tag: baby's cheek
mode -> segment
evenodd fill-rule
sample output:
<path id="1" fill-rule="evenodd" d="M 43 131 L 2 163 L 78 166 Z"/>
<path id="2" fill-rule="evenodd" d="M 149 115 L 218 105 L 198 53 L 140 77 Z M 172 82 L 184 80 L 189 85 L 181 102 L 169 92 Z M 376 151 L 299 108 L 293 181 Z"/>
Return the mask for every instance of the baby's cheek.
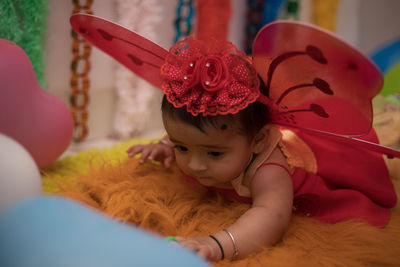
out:
<path id="1" fill-rule="evenodd" d="M 216 179 L 222 182 L 227 182 L 232 180 L 239 176 L 241 172 L 238 170 L 237 166 L 234 166 L 231 162 L 230 164 L 226 163 L 228 164 L 219 164 L 214 166 L 213 171 L 213 176 L 217 178 Z"/>
<path id="2" fill-rule="evenodd" d="M 244 170 L 246 166 L 243 162 L 231 157 L 231 160 L 227 159 L 226 161 L 220 163 L 218 167 L 219 170 L 227 175 L 234 176 L 238 175 Z"/>
<path id="3" fill-rule="evenodd" d="M 175 152 L 175 157 L 176 163 L 179 169 L 185 173 L 187 173 L 187 164 L 185 160 L 182 156 L 180 156 L 176 153 Z"/>

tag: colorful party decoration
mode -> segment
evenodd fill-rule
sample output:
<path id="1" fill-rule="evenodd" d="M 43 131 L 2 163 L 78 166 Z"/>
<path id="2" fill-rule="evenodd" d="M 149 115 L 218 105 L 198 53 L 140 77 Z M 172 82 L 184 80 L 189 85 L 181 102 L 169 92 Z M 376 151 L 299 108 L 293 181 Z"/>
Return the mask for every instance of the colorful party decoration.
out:
<path id="1" fill-rule="evenodd" d="M 400 37 L 393 40 L 384 44 L 380 47 L 373 51 L 370 56 L 372 59 L 377 65 L 381 72 L 385 73 L 389 70 L 394 66 L 400 62 Z"/>
<path id="2" fill-rule="evenodd" d="M 339 0 L 312 0 L 312 15 L 313 23 L 318 26 L 330 31 L 335 31 L 336 25 L 336 13 L 338 8 Z"/>
<path id="3" fill-rule="evenodd" d="M 90 44 L 86 41 L 78 37 L 78 34 L 71 29 L 72 43 L 72 56 L 70 86 L 71 86 L 70 101 L 71 111 L 74 122 L 74 141 L 79 142 L 85 140 L 88 134 L 88 118 L 89 116 L 88 111 L 89 97 L 90 81 L 89 74 L 91 67 L 90 58 L 92 49 Z M 74 3 L 72 14 L 81 13 L 92 14 L 91 6 L 93 2 L 93 0 L 84 1 L 84 4 L 77 0 L 73 0 L 73 5 Z"/>
<path id="4" fill-rule="evenodd" d="M 390 101 L 400 106 L 400 38 L 395 38 L 397 39 L 391 41 L 384 44 L 373 52 L 370 56 L 384 75 L 384 81 L 383 88 L 379 94 L 385 97 Z"/>
<path id="5" fill-rule="evenodd" d="M 176 10 L 175 28 L 176 34 L 175 33 L 174 43 L 183 38 L 189 36 L 192 32 L 193 28 L 192 21 L 194 15 L 193 0 L 178 0 L 178 4 Z"/>
<path id="6" fill-rule="evenodd" d="M 263 13 L 263 17 L 262 24 L 265 25 L 278 19 L 279 16 L 282 11 L 283 7 L 287 6 L 285 5 L 288 0 L 269 0 L 264 4 Z"/>
<path id="7" fill-rule="evenodd" d="M 289 20 L 299 20 L 299 13 L 300 1 L 298 0 L 287 0 L 287 1 L 284 7 L 284 11 L 282 15 L 282 19 Z"/>
<path id="8" fill-rule="evenodd" d="M 0 133 L 0 209 L 0 213 L 10 206 L 28 198 L 41 195 L 42 191 L 41 175 L 34 161 L 29 153 L 21 145 L 11 138 Z"/>
<path id="9" fill-rule="evenodd" d="M 247 3 L 247 10 L 244 46 L 244 49 L 247 54 L 251 54 L 252 50 L 252 45 L 255 37 L 257 33 L 263 26 L 276 20 L 279 18 L 290 20 L 298 20 L 298 10 L 299 5 L 297 0 L 248 0 Z"/>
<path id="10" fill-rule="evenodd" d="M 386 96 L 394 95 L 395 94 L 400 95 L 400 60 L 399 63 L 393 67 L 385 74 L 384 79 L 384 85 L 382 90 L 380 94 Z"/>
<path id="11" fill-rule="evenodd" d="M 0 215 L 0 266 L 26 267 L 24 266 L 37 267 L 72 266 L 76 267 L 99 266 L 116 266 L 120 267 L 141 266 L 180 266 L 203 267 L 209 265 L 193 253 L 185 249 L 170 244 L 160 236 L 156 236 L 130 225 L 124 224 L 102 214 L 74 201 L 59 197 L 51 196 L 42 196 L 24 202 L 9 209 Z"/>
<path id="12" fill-rule="evenodd" d="M 45 78 L 44 48 L 44 43 L 46 32 L 47 15 L 48 11 L 48 0 L 24 1 L 26 0 L 0 0 L 0 38 L 9 40 L 20 46 L 28 55 L 32 63 L 37 79 L 43 88 L 47 88 L 47 84 Z"/>
<path id="13" fill-rule="evenodd" d="M 245 29 L 244 50 L 246 54 L 250 55 L 252 51 L 252 47 L 254 39 L 256 35 L 263 25 L 262 26 L 263 18 L 263 10 L 265 5 L 265 1 L 264 0 L 258 1 L 260 0 L 248 0 L 247 3 L 246 24 Z"/>
<path id="14" fill-rule="evenodd" d="M 73 124 L 72 118 L 68 109 L 61 100 L 43 89 L 37 81 L 31 64 L 27 55 L 19 46 L 12 42 L 4 39 L 0 39 L 0 132 L 11 137 L 21 144 L 31 155 L 39 167 L 45 166 L 57 159 L 67 148 L 72 138 Z"/>
<path id="15" fill-rule="evenodd" d="M 217 1 L 211 0 L 197 0 L 196 27 L 196 39 L 206 40 L 209 38 L 214 38 L 220 40 L 226 40 L 228 36 L 229 26 L 229 22 L 231 15 L 231 5 L 230 0 L 221 0 Z"/>
<path id="16" fill-rule="evenodd" d="M 121 65 L 116 65 L 114 84 L 116 92 L 116 103 L 113 124 L 113 138 L 125 139 L 142 134 L 147 129 L 149 120 L 152 120 L 152 111 L 149 107 L 154 100 L 157 92 L 151 88 L 152 86 L 147 82 L 137 77 L 128 69 Z M 116 0 L 117 22 L 125 27 L 138 33 L 155 42 L 160 41 L 159 26 L 164 23 L 163 14 L 165 14 L 165 10 L 158 0 Z"/>

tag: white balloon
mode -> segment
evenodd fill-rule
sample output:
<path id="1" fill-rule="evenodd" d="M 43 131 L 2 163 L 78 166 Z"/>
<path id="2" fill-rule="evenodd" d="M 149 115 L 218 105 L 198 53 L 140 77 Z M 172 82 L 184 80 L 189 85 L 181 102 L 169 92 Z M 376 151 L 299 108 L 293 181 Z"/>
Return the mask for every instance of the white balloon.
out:
<path id="1" fill-rule="evenodd" d="M 35 162 L 29 153 L 25 149 L 24 147 L 14 140 L 0 133 L 0 213 L 10 206 L 27 198 L 42 195 L 42 189 L 41 176 L 38 168 Z"/>

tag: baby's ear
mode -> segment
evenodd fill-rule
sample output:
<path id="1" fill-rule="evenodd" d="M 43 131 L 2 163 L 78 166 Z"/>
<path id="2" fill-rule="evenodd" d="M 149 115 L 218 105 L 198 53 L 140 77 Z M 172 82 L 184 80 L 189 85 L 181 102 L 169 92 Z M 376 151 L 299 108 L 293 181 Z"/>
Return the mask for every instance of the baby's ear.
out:
<path id="1" fill-rule="evenodd" d="M 256 154 L 260 153 L 265 147 L 267 145 L 268 141 L 268 132 L 267 130 L 263 128 L 257 133 L 253 139 L 253 152 Z"/>

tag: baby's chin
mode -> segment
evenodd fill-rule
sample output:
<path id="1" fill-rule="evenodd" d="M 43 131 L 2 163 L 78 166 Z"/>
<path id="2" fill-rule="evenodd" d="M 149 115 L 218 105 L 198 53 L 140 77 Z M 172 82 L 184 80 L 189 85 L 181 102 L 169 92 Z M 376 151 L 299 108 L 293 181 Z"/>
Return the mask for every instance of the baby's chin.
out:
<path id="1" fill-rule="evenodd" d="M 218 181 L 212 178 L 204 177 L 200 177 L 202 178 L 196 178 L 198 182 L 204 186 L 209 187 L 225 188 L 232 188 L 232 186 L 230 182 L 224 182 Z"/>

